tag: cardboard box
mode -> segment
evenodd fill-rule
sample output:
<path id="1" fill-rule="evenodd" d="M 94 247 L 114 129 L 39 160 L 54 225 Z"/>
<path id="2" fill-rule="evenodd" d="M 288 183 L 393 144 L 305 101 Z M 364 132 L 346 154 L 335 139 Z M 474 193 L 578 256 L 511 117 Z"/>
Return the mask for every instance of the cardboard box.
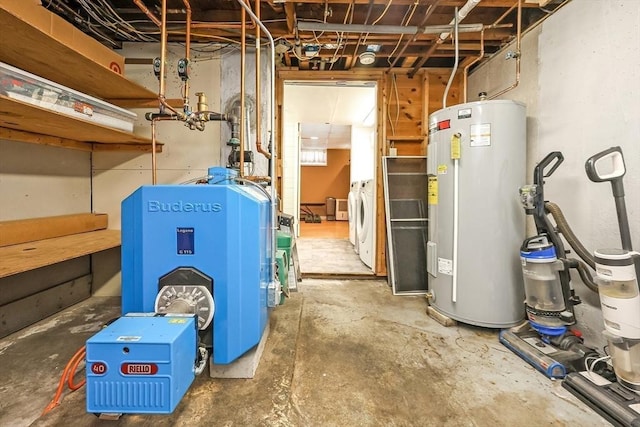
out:
<path id="1" fill-rule="evenodd" d="M 44 8 L 38 0 L 0 0 L 0 7 L 6 11 L 65 45 L 75 50 L 93 61 L 122 75 L 124 71 L 124 57 L 115 52 L 81 31 L 65 20 Z"/>

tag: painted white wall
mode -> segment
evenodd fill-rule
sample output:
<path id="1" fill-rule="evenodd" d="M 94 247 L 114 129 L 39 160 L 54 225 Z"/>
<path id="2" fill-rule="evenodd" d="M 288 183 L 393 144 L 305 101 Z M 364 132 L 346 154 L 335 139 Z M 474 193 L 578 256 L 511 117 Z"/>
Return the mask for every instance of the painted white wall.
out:
<path id="1" fill-rule="evenodd" d="M 620 247 L 617 219 L 610 185 L 591 183 L 584 172 L 584 163 L 591 155 L 613 146 L 622 146 L 628 171 L 625 177 L 626 200 L 634 248 L 640 248 L 640 122 L 640 24 L 640 2 L 633 0 L 591 0 L 569 3 L 524 37 L 522 47 L 522 77 L 520 86 L 502 97 L 525 102 L 528 107 L 528 144 L 527 175 L 530 183 L 535 164 L 551 151 L 561 151 L 566 160 L 547 181 L 545 187 L 546 198 L 559 204 L 573 229 L 584 245 L 591 250 L 607 247 Z M 514 81 L 514 62 L 505 60 L 503 51 L 469 77 L 470 95 L 485 90 L 491 94 Z M 579 323 L 589 343 L 603 345 L 600 334 L 603 326 L 598 297 L 585 288 L 575 274 L 573 284 L 585 303 L 575 308 Z"/>

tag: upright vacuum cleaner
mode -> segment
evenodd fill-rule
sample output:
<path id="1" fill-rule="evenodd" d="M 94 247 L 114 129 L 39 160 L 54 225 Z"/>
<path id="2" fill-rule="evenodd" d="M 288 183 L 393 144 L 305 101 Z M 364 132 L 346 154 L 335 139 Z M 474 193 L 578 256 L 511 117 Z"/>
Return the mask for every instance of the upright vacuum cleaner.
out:
<path id="1" fill-rule="evenodd" d="M 596 279 L 599 290 L 605 329 L 603 333 L 608 343 L 608 349 L 617 381 L 610 381 L 593 372 L 587 366 L 586 371 L 569 374 L 563 382 L 563 387 L 590 406 L 615 426 L 636 427 L 640 426 L 640 292 L 638 281 L 640 274 L 640 253 L 633 251 L 629 226 L 624 197 L 624 191 L 622 179 L 626 171 L 621 147 L 614 147 L 595 155 L 587 160 L 585 166 L 588 178 L 594 182 L 611 182 L 617 213 L 623 249 L 599 249 L 595 251 Z"/>
<path id="2" fill-rule="evenodd" d="M 583 370 L 585 360 L 589 358 L 598 359 L 599 355 L 595 350 L 584 345 L 581 333 L 572 327 L 576 322 L 574 306 L 581 303 L 571 284 L 570 268 L 576 268 L 587 285 L 597 292 L 597 288 L 584 264 L 581 260 L 568 258 L 559 233 L 562 233 L 579 255 L 587 253 L 571 230 L 557 205 L 544 200 L 544 179 L 550 177 L 564 160 L 562 153 L 556 151 L 547 155 L 534 169 L 533 184 L 521 187 L 520 192 L 521 200 L 527 214 L 533 216 L 537 232 L 536 236 L 527 239 L 523 242 L 520 253 L 525 287 L 525 305 L 528 323 L 520 327 L 501 331 L 499 336 L 502 343 L 549 378 L 556 379 L 564 378 L 568 372 Z M 606 376 L 603 362 L 595 367 Z M 559 227 L 554 227 L 549 218 L 551 213 Z"/>

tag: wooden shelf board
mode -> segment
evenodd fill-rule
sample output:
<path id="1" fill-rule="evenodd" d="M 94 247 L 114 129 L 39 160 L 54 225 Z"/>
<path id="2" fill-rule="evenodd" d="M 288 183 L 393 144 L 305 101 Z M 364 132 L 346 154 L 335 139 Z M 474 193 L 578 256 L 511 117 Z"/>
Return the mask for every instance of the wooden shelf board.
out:
<path id="1" fill-rule="evenodd" d="M 131 133 L 114 129 L 80 119 L 74 118 L 17 100 L 0 95 L 0 127 L 61 138 L 74 141 L 107 143 L 150 144 L 150 139 L 137 136 Z"/>
<path id="2" fill-rule="evenodd" d="M 120 246 L 120 230 L 100 230 L 90 232 L 54 238 L 0 248 L 0 278 L 39 268 Z"/>
<path id="3" fill-rule="evenodd" d="M 157 98 L 157 94 L 129 80 L 109 68 L 90 59 L 38 29 L 32 26 L 6 10 L 0 8 L 0 26 L 2 33 L 0 40 L 0 61 L 4 62 L 19 68 L 81 92 L 101 98 L 120 99 L 132 99 L 149 100 Z"/>

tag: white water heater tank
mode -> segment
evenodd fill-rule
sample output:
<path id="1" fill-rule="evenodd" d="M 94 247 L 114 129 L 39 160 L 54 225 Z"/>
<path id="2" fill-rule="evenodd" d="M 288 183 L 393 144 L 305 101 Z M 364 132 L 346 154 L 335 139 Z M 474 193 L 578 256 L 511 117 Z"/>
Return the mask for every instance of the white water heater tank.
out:
<path id="1" fill-rule="evenodd" d="M 521 103 L 505 100 L 469 102 L 440 110 L 430 115 L 427 171 L 428 175 L 429 241 L 427 245 L 427 266 L 431 306 L 444 315 L 464 323 L 491 328 L 506 328 L 520 323 L 524 318 L 524 289 L 519 257 L 519 250 L 525 234 L 525 213 L 518 199 L 518 188 L 526 182 L 526 107 Z"/>

